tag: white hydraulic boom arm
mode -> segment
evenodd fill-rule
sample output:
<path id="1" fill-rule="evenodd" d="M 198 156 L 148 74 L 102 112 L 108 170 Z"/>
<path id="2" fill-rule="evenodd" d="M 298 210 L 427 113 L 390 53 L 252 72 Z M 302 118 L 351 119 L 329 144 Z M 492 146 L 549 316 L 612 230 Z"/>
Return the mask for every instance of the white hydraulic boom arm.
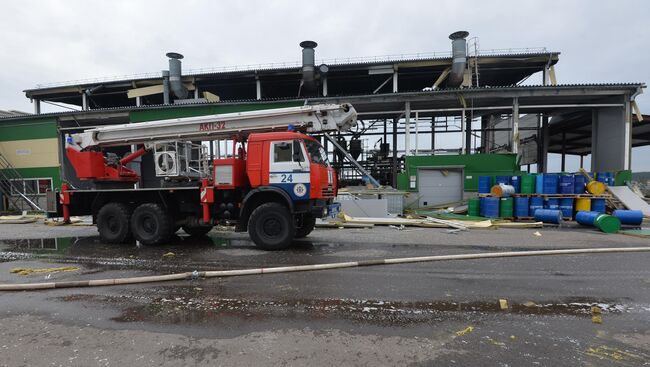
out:
<path id="1" fill-rule="evenodd" d="M 151 143 L 174 140 L 195 140 L 206 141 L 223 139 L 237 133 L 266 132 L 277 130 L 286 130 L 290 125 L 310 133 L 323 133 L 329 131 L 347 131 L 352 127 L 356 126 L 357 111 L 349 104 L 320 104 L 294 107 L 181 118 L 117 125 L 90 129 L 83 132 L 69 135 L 66 140 L 67 144 L 81 150 L 93 147 L 104 147 Z"/>

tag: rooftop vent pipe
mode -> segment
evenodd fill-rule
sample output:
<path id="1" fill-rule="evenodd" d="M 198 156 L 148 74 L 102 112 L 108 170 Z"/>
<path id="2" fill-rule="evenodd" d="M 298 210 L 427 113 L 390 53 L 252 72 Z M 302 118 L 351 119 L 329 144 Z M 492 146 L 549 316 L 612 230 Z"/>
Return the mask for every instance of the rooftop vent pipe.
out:
<path id="1" fill-rule="evenodd" d="M 170 52 L 165 55 L 169 58 L 169 82 L 171 90 L 177 98 L 182 99 L 187 98 L 188 92 L 187 87 L 186 89 L 182 82 L 181 67 L 181 59 L 183 59 L 183 55 L 178 53 Z"/>
<path id="2" fill-rule="evenodd" d="M 301 93 L 303 95 L 310 96 L 316 94 L 315 65 L 315 52 L 314 48 L 317 47 L 317 42 L 306 40 L 299 44 L 302 48 L 302 70 Z"/>
<path id="3" fill-rule="evenodd" d="M 452 41 L 452 69 L 447 81 L 447 87 L 452 88 L 460 87 L 463 81 L 467 60 L 466 37 L 470 34 L 465 31 L 459 31 L 451 34 L 449 37 Z"/>

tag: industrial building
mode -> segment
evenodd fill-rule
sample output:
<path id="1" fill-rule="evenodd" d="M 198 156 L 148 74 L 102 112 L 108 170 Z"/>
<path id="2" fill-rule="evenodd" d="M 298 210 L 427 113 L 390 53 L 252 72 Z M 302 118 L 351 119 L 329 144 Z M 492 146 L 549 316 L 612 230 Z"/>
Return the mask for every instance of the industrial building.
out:
<path id="1" fill-rule="evenodd" d="M 563 85 L 556 80 L 554 71 L 561 54 L 544 48 L 526 49 L 481 50 L 475 37 L 468 39 L 467 31 L 451 34 L 451 50 L 447 52 L 316 61 L 317 42 L 302 41 L 302 62 L 182 71 L 180 54 L 168 53 L 170 69 L 158 73 L 40 85 L 24 92 L 34 105 L 33 114 L 11 112 L 0 114 L 0 192 L 5 206 L 11 205 L 24 209 L 43 205 L 45 191 L 58 187 L 63 180 L 81 188 L 86 183 L 76 180 L 62 149 L 66 134 L 97 126 L 322 103 L 351 103 L 359 113 L 358 130 L 338 135 L 338 141 L 379 183 L 417 194 L 412 201 L 424 206 L 463 197 L 463 192 L 476 190 L 478 176 L 487 173 L 515 174 L 535 164 L 538 172 L 547 172 L 547 153 L 562 153 L 563 171 L 565 155 L 591 156 L 591 171 L 625 171 L 631 168 L 631 148 L 650 144 L 650 118 L 641 114 L 634 98 L 647 86 L 641 82 L 609 84 Z M 357 184 L 364 181 L 363 175 L 323 138 L 323 143 L 344 184 Z M 143 187 L 157 184 L 154 159 L 145 155 L 135 168 L 141 170 Z M 79 111 L 41 114 L 41 103 L 76 105 Z M 212 141 L 209 146 L 210 156 L 229 155 L 228 145 Z M 437 143 L 452 136 L 457 140 L 457 149 L 441 149 Z M 541 76 L 537 84 L 528 85 L 537 75 Z M 117 155 L 126 153 L 125 149 L 115 149 Z"/>

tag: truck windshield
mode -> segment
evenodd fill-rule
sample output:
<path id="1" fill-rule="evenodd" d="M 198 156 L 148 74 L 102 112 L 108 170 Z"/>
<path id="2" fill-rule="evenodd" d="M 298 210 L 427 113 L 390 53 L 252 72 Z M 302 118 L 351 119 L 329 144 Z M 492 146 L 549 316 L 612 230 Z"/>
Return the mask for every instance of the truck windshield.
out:
<path id="1" fill-rule="evenodd" d="M 322 146 L 316 142 L 309 140 L 305 140 L 305 144 L 312 163 L 324 165 L 329 165 L 326 153 Z"/>

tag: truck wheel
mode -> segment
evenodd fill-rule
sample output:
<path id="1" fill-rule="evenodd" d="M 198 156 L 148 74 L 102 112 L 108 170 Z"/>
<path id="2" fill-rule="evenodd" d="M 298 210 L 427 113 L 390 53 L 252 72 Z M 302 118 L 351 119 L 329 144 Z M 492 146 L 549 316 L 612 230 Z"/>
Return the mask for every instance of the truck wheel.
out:
<path id="1" fill-rule="evenodd" d="M 137 207 L 131 217 L 131 227 L 134 237 L 144 245 L 150 245 L 159 244 L 169 239 L 173 233 L 174 225 L 171 217 L 160 205 L 153 203 L 145 203 Z"/>
<path id="2" fill-rule="evenodd" d="M 213 227 L 214 226 L 205 225 L 203 226 L 182 226 L 183 229 L 188 235 L 198 237 L 203 236 L 210 232 Z"/>
<path id="3" fill-rule="evenodd" d="M 302 226 L 297 228 L 296 227 L 296 231 L 295 238 L 303 238 L 309 235 L 313 230 L 315 226 L 316 220 L 316 218 L 310 215 L 304 215 L 302 219 Z"/>
<path id="4" fill-rule="evenodd" d="M 101 240 L 107 243 L 124 243 L 131 235 L 131 231 L 129 227 L 129 223 L 131 216 L 131 209 L 125 204 L 112 202 L 104 205 L 98 212 L 96 221 Z"/>
<path id="5" fill-rule="evenodd" d="M 251 214 L 248 225 L 248 231 L 251 238 L 258 247 L 265 250 L 278 250 L 287 248 L 291 243 L 294 237 L 296 231 L 293 217 L 286 207 L 277 203 L 266 203 L 256 208 Z"/>

